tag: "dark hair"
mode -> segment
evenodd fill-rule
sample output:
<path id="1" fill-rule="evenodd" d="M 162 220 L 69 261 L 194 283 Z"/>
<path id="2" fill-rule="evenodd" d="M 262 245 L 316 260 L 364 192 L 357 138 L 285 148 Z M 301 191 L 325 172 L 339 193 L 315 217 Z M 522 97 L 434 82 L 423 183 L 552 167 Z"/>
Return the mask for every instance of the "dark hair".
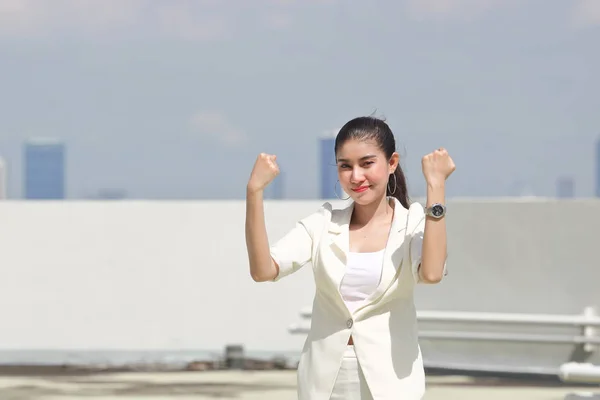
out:
<path id="1" fill-rule="evenodd" d="M 341 128 L 335 139 L 335 154 L 345 142 L 352 139 L 357 140 L 373 140 L 385 154 L 388 161 L 396 150 L 395 139 L 393 133 L 388 125 L 384 120 L 370 116 L 356 118 L 349 121 Z M 399 164 L 393 174 L 390 174 L 387 186 L 386 195 L 395 197 L 404 207 L 408 209 L 410 204 L 406 180 L 405 176 Z M 395 185 L 391 182 L 395 180 Z"/>

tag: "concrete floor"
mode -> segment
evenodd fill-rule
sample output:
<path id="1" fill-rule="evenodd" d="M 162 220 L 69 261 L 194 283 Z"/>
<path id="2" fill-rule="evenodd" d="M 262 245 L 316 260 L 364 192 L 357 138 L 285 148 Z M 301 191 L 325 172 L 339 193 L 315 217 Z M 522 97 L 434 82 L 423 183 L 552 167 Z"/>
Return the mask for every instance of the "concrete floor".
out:
<path id="1" fill-rule="evenodd" d="M 50 376 L 0 376 L 0 400 L 78 400 L 83 398 L 91 400 L 162 400 L 171 399 L 180 400 L 227 399 L 246 400 L 296 400 L 295 382 L 295 371 L 264 371 L 252 372 L 213 371 L 209 372 L 176 372 L 89 374 Z M 428 381 L 428 388 L 425 400 L 498 400 L 502 399 L 517 400 L 564 400 L 568 394 L 600 393 L 600 388 L 567 387 L 549 383 L 541 386 L 521 381 L 501 381 L 488 378 L 471 378 L 456 376 L 429 376 Z"/>

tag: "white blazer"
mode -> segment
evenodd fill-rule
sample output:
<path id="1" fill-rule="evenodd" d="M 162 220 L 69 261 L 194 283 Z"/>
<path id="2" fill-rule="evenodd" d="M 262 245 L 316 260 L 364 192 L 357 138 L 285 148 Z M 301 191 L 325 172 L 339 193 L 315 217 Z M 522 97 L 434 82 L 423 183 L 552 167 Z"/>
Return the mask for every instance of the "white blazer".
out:
<path id="1" fill-rule="evenodd" d="M 347 309 L 340 292 L 340 284 L 344 275 L 349 247 L 349 224 L 353 209 L 353 203 L 343 209 L 332 209 L 331 203 L 326 203 L 316 212 L 299 221 L 295 227 L 271 247 L 271 255 L 279 266 L 279 273 L 275 281 L 289 275 L 308 263 L 312 264 L 316 287 L 312 312 L 311 327 L 301 354 L 297 375 L 299 400 L 329 400 L 348 340 L 352 335 L 356 355 L 374 400 L 399 399 L 411 400 L 421 399 L 425 392 L 425 377 L 418 337 L 416 311 L 413 299 L 413 291 L 418 279 L 418 267 L 420 263 L 420 244 L 423 238 L 425 219 L 423 206 L 414 202 L 407 211 L 396 198 L 388 197 L 394 201 L 394 215 L 390 232 L 385 250 L 382 276 L 378 287 L 362 305 L 352 313 Z"/>

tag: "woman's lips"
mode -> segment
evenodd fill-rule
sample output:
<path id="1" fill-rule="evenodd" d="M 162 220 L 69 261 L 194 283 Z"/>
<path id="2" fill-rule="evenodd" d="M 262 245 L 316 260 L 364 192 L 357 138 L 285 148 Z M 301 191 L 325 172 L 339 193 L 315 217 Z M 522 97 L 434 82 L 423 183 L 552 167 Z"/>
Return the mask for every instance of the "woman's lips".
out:
<path id="1" fill-rule="evenodd" d="M 366 191 L 368 188 L 369 190 L 369 186 L 361 186 L 361 187 L 354 189 L 352 189 L 354 192 L 359 193 Z"/>

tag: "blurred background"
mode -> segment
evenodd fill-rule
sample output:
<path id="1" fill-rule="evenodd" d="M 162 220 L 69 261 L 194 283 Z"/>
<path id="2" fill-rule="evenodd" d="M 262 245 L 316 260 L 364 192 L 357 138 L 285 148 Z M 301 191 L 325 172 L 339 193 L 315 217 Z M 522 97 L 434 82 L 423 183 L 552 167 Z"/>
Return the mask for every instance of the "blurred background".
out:
<path id="1" fill-rule="evenodd" d="M 278 283 L 255 283 L 249 276 L 244 238 L 245 186 L 258 153 L 275 153 L 282 172 L 267 190 L 265 209 L 270 240 L 280 238 L 296 221 L 328 201 L 339 207 L 333 151 L 335 133 L 346 121 L 360 115 L 384 116 L 394 131 L 413 201 L 425 202 L 420 157 L 444 145 L 458 166 L 448 183 L 449 274 L 440 285 L 419 287 L 417 295 L 421 341 L 428 375 L 428 399 L 537 399 L 600 398 L 600 264 L 597 251 L 600 233 L 600 0 L 374 0 L 367 2 L 331 0 L 119 0 L 0 0 L 0 359 L 0 399 L 72 399 L 92 396 L 150 398 L 295 398 L 295 366 L 308 329 L 314 285 L 310 266 Z"/>

